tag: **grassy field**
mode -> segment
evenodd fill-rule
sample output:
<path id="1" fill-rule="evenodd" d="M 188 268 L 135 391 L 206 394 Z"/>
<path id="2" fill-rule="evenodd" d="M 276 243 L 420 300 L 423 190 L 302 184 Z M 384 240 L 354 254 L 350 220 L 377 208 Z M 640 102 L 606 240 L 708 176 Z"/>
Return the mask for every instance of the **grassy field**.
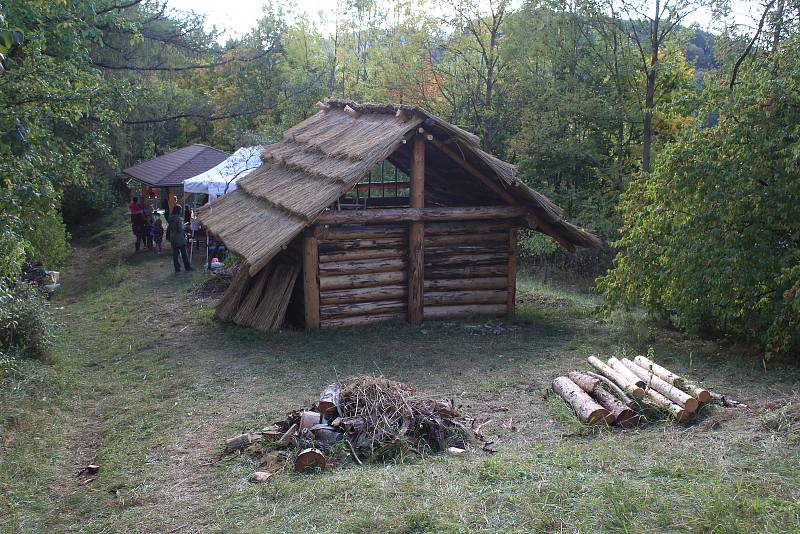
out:
<path id="1" fill-rule="evenodd" d="M 191 290 L 205 275 L 171 273 L 170 257 L 132 254 L 124 223 L 101 234 L 82 237 L 62 278 L 65 290 L 52 304 L 60 328 L 52 362 L 25 362 L 18 376 L 4 381 L 0 393 L 0 531 L 7 532 L 660 532 L 800 532 L 800 369 L 776 362 L 765 371 L 758 357 L 742 349 L 662 329 L 640 317 L 598 321 L 594 296 L 520 280 L 518 315 L 495 333 L 470 328 L 482 320 L 431 322 L 419 327 L 398 323 L 336 331 L 261 333 L 213 322 L 213 301 L 197 298 Z M 493 418 L 483 431 L 496 442 L 497 454 L 488 457 L 478 449 L 459 456 L 431 456 L 311 474 L 282 473 L 261 486 L 246 482 L 257 461 L 245 455 L 218 460 L 222 441 L 244 429 L 258 428 L 312 402 L 324 386 L 342 375 L 376 372 L 414 385 L 424 392 L 455 399 L 469 415 Z M 546 394 L 552 377 L 573 368 L 585 368 L 588 354 L 639 354 L 651 347 L 660 361 L 750 405 L 741 411 L 708 406 L 693 422 L 679 425 L 661 421 L 638 429 L 588 432 L 576 424 L 560 401 Z M 102 466 L 95 481 L 83 485 L 77 471 L 92 461 Z"/>

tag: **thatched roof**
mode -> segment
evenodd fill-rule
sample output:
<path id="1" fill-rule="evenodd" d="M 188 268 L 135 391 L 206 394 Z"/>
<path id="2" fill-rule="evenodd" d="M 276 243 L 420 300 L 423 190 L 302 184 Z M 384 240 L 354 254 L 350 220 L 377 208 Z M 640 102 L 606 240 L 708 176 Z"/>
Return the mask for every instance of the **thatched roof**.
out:
<path id="1" fill-rule="evenodd" d="M 426 160 L 426 198 L 429 203 L 449 206 L 506 204 L 508 199 L 529 207 L 531 225 L 555 238 L 568 249 L 577 246 L 596 247 L 601 243 L 595 236 L 561 219 L 561 209 L 543 195 L 530 188 L 515 177 L 515 167 L 481 150 L 478 137 L 455 126 L 418 107 L 398 105 L 364 104 L 328 99 L 327 108 L 289 129 L 279 142 L 266 146 L 262 155 L 264 163 L 258 170 L 238 182 L 239 188 L 200 210 L 199 215 L 204 226 L 249 263 L 251 272 L 256 273 L 279 251 L 324 210 L 350 189 L 377 164 L 386 159 L 409 173 L 411 157 L 411 143 L 403 143 L 421 127 L 438 139 L 447 141 L 441 150 L 429 145 Z M 464 162 L 499 186 L 492 191 L 453 162 L 443 150 L 458 154 Z"/>
<path id="2" fill-rule="evenodd" d="M 123 170 L 124 174 L 152 187 L 180 187 L 186 179 L 199 175 L 217 165 L 229 157 L 229 153 L 201 144 L 193 144 L 169 153 L 147 160 Z"/>

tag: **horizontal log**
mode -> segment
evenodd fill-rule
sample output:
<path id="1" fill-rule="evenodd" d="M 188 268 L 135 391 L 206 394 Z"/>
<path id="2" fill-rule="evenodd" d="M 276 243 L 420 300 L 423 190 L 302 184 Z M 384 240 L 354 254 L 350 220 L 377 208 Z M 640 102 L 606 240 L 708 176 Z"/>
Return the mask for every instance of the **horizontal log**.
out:
<path id="1" fill-rule="evenodd" d="M 448 207 L 426 208 L 403 208 L 371 209 L 348 211 L 334 211 L 324 212 L 316 218 L 315 224 L 377 224 L 399 222 L 489 220 L 518 218 L 527 214 L 528 210 L 525 206 L 478 206 L 476 207 Z"/>
<path id="2" fill-rule="evenodd" d="M 594 366 L 597 370 L 620 388 L 626 394 L 637 399 L 640 399 L 644 397 L 645 393 L 644 389 L 635 385 L 634 383 L 628 381 L 626 377 L 619 373 L 594 355 L 588 357 L 589 363 Z"/>
<path id="3" fill-rule="evenodd" d="M 620 360 L 615 357 L 611 357 L 607 360 L 607 364 L 631 383 L 640 388 L 644 388 L 646 384 L 643 380 L 627 368 Z"/>
<path id="4" fill-rule="evenodd" d="M 559 395 L 572 409 L 581 422 L 589 424 L 600 423 L 611 423 L 615 420 L 610 416 L 609 410 L 600 405 L 577 385 L 568 378 L 561 376 L 553 380 L 552 387 L 553 391 Z"/>
<path id="5" fill-rule="evenodd" d="M 440 268 L 462 266 L 472 266 L 495 265 L 506 264 L 507 270 L 508 254 L 499 252 L 484 254 L 442 254 L 438 255 L 428 254 L 426 250 L 425 259 L 425 267 Z"/>
<path id="6" fill-rule="evenodd" d="M 386 314 L 380 314 L 346 317 L 331 319 L 321 319 L 320 326 L 324 328 L 329 328 L 353 326 L 363 325 L 377 323 L 392 320 L 405 319 L 405 313 L 390 313 Z"/>
<path id="7" fill-rule="evenodd" d="M 426 256 L 437 256 L 475 254 L 508 254 L 509 251 L 508 242 L 489 242 L 466 244 L 457 244 L 441 246 L 429 246 L 426 239 L 425 248 L 425 252 Z"/>
<path id="8" fill-rule="evenodd" d="M 690 414 L 696 411 L 699 406 L 698 400 L 692 397 L 683 391 L 657 377 L 649 371 L 637 365 L 632 361 L 624 357 L 621 362 L 637 376 L 646 382 L 647 386 L 657 391 L 662 395 L 683 408 Z"/>
<path id="9" fill-rule="evenodd" d="M 482 290 L 454 291 L 433 291 L 424 293 L 424 306 L 435 305 L 477 304 L 501 304 L 506 303 L 507 297 L 507 291 L 503 290 Z"/>
<path id="10" fill-rule="evenodd" d="M 314 226 L 312 231 L 317 235 L 318 239 L 329 241 L 357 239 L 373 238 L 403 237 L 408 235 L 408 230 L 407 225 L 401 225 L 386 225 L 382 226 L 372 225 L 368 226 L 364 225 L 323 226 Z"/>
<path id="11" fill-rule="evenodd" d="M 442 279 L 424 280 L 424 291 L 464 290 L 499 289 L 506 289 L 508 284 L 507 278 L 503 277 L 489 277 L 485 278 Z"/>
<path id="12" fill-rule="evenodd" d="M 407 308 L 407 304 L 406 300 L 388 300 L 386 301 L 368 302 L 337 304 L 320 306 L 320 314 L 321 318 L 333 319 L 361 315 L 377 315 L 396 312 L 404 312 Z"/>
<path id="13" fill-rule="evenodd" d="M 473 304 L 471 305 L 461 305 L 425 306 L 423 312 L 424 319 L 450 318 L 476 316 L 503 316 L 507 314 L 507 304 Z"/>
<path id="14" fill-rule="evenodd" d="M 386 286 L 364 287 L 349 289 L 343 289 L 321 292 L 320 297 L 320 302 L 322 305 L 377 301 L 386 300 L 396 300 L 405 299 L 407 295 L 407 286 L 403 285 L 388 285 Z"/>
<path id="15" fill-rule="evenodd" d="M 465 234 L 433 235 L 428 235 L 426 227 L 425 245 L 433 247 L 452 245 L 464 245 L 478 243 L 478 244 L 493 243 L 498 243 L 507 244 L 508 238 L 508 232 L 494 232 L 490 233 L 480 232 Z"/>
<path id="16" fill-rule="evenodd" d="M 319 243 L 319 251 L 324 254 L 363 249 L 379 249 L 400 248 L 407 247 L 407 238 L 401 237 L 391 237 L 387 238 L 374 238 L 356 239 L 336 241 L 323 241 Z"/>
<path id="17" fill-rule="evenodd" d="M 360 274 L 386 272 L 406 269 L 407 261 L 405 258 L 383 258 L 381 259 L 372 259 L 356 260 L 344 262 L 331 262 L 319 264 L 319 272 L 320 276 L 347 274 Z"/>
<path id="18" fill-rule="evenodd" d="M 319 280 L 320 291 L 353 288 L 360 288 L 389 285 L 401 283 L 407 280 L 407 271 L 392 271 L 392 272 L 351 275 L 323 276 Z"/>
<path id="19" fill-rule="evenodd" d="M 426 239 L 431 236 L 466 235 L 488 235 L 494 233 L 503 233 L 507 236 L 507 232 L 513 225 L 507 221 L 491 220 L 489 221 L 459 222 L 431 222 L 425 224 L 425 231 Z"/>
<path id="20" fill-rule="evenodd" d="M 425 267 L 425 278 L 431 280 L 440 278 L 444 279 L 467 278 L 494 277 L 506 276 L 507 272 L 507 263 L 502 265 L 482 266 L 444 267 Z"/>
<path id="21" fill-rule="evenodd" d="M 360 260 L 365 259 L 394 258 L 405 257 L 408 253 L 406 247 L 395 247 L 391 248 L 382 248 L 360 249 L 329 253 L 319 255 L 319 263 Z"/>

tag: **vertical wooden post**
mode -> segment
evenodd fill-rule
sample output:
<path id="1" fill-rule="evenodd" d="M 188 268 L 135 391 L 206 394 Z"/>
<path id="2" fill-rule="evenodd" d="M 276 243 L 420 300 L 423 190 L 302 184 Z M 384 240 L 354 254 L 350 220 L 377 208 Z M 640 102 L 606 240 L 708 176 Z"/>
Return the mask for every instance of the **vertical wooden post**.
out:
<path id="1" fill-rule="evenodd" d="M 517 228 L 512 228 L 509 232 L 509 252 L 507 276 L 507 314 L 512 316 L 515 312 L 516 284 L 517 258 L 517 244 L 518 232 Z"/>
<path id="2" fill-rule="evenodd" d="M 318 250 L 318 241 L 316 235 L 306 235 L 303 239 L 303 260 L 304 304 L 305 324 L 306 328 L 318 328 L 320 325 L 320 294 L 318 276 L 318 263 L 319 259 Z"/>
<path id="3" fill-rule="evenodd" d="M 408 291 L 408 320 L 415 324 L 421 323 L 423 319 L 424 258 L 424 221 L 410 222 L 409 233 Z M 410 208 L 424 208 L 425 141 L 423 136 L 418 134 L 414 137 L 413 154 L 410 181 Z"/>

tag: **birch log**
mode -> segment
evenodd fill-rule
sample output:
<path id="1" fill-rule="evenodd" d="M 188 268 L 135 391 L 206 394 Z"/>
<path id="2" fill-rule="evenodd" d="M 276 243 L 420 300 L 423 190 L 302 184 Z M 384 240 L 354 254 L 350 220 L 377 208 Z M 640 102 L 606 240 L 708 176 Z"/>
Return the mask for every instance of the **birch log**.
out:
<path id="1" fill-rule="evenodd" d="M 627 358 L 623 358 L 622 363 L 638 376 L 647 382 L 648 386 L 682 407 L 689 413 L 693 413 L 699 407 L 699 403 L 696 399 L 679 389 L 664 381 L 655 375 L 637 365 Z"/>
<path id="2" fill-rule="evenodd" d="M 667 411 L 675 417 L 676 421 L 681 422 L 690 414 L 683 408 L 662 395 L 654 389 L 648 388 L 646 391 L 647 395 L 646 399 L 650 401 L 657 406 Z"/>
<path id="3" fill-rule="evenodd" d="M 552 388 L 573 410 L 582 422 L 590 424 L 608 421 L 609 411 L 596 402 L 576 384 L 566 377 L 560 376 L 555 379 L 552 384 Z"/>
<path id="4" fill-rule="evenodd" d="M 657 364 L 642 355 L 634 357 L 633 362 L 643 368 L 653 373 L 664 381 L 669 383 L 676 387 L 681 388 L 683 387 L 683 379 L 678 375 Z"/>
<path id="5" fill-rule="evenodd" d="M 610 367 L 595 356 L 590 356 L 588 360 L 600 373 L 608 378 L 627 394 L 635 398 L 640 399 L 644 397 L 644 390 L 641 388 L 631 383 L 623 376 Z"/>
<path id="6" fill-rule="evenodd" d="M 639 387 L 643 388 L 647 385 L 642 379 L 631 371 L 624 365 L 622 364 L 620 360 L 615 357 L 610 357 L 607 362 L 610 367 L 623 376 L 630 382 L 634 384 Z"/>

